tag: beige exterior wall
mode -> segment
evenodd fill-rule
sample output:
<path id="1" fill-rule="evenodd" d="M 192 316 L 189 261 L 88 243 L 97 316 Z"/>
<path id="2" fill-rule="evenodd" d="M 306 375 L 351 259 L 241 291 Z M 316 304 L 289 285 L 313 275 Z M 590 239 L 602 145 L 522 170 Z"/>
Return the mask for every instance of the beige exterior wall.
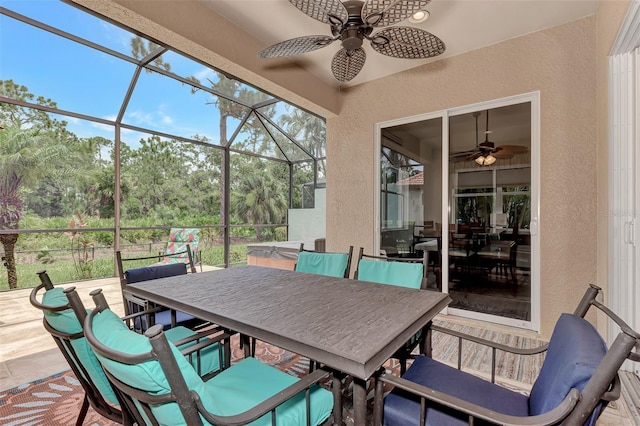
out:
<path id="1" fill-rule="evenodd" d="M 328 250 L 352 245 L 372 251 L 374 238 L 374 192 L 379 189 L 374 179 L 374 123 L 535 91 L 540 91 L 541 127 L 541 189 L 540 214 L 541 262 L 541 332 L 547 337 L 560 313 L 574 308 L 587 283 L 597 281 L 596 217 L 597 204 L 596 71 L 596 16 L 584 19 L 423 66 L 379 80 L 357 86 L 344 92 L 340 115 L 327 121 L 328 157 L 327 188 L 327 236 Z"/>
<path id="2" fill-rule="evenodd" d="M 339 92 L 296 66 L 275 69 L 255 58 L 255 52 L 266 46 L 195 1 L 164 2 L 133 0 L 73 0 L 78 3 L 140 31 L 179 50 L 327 118 L 327 250 L 341 250 L 350 245 L 372 250 L 374 237 L 374 193 L 378 188 L 374 181 L 375 155 L 373 147 L 375 123 L 535 91 L 540 91 L 541 125 L 541 200 L 540 207 L 542 336 L 548 336 L 559 313 L 572 309 L 589 281 L 607 288 L 607 155 L 608 131 L 607 54 L 628 5 L 629 0 L 604 0 L 597 15 L 430 64 Z"/>

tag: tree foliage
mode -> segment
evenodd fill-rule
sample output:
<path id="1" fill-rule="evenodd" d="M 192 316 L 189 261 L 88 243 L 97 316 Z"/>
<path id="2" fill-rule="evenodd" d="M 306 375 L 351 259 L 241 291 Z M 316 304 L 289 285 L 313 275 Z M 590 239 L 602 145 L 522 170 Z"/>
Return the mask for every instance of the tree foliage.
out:
<path id="1" fill-rule="evenodd" d="M 273 124 L 265 124 L 264 116 L 273 121 L 277 106 L 268 103 L 260 108 L 260 115 L 243 105 L 255 105 L 270 98 L 266 95 L 220 73 L 202 82 L 193 77 L 189 78 L 194 84 L 184 90 L 198 91 L 202 84 L 225 96 L 212 95 L 208 103 L 220 118 L 218 145 L 201 135 L 192 135 L 193 143 L 153 135 L 120 142 L 120 211 L 124 226 L 130 221 L 156 226 L 186 225 L 191 226 L 224 225 L 224 203 L 230 203 L 230 223 L 253 226 L 285 223 L 289 204 L 289 168 L 293 167 L 295 188 L 314 180 L 312 163 L 295 165 L 242 154 L 231 154 L 230 172 L 230 200 L 222 197 L 225 172 L 224 149 L 286 159 L 290 152 L 277 146 L 273 139 Z M 25 217 L 36 218 L 60 218 L 62 229 L 79 217 L 85 223 L 114 217 L 116 188 L 115 141 L 104 137 L 80 137 L 68 130 L 68 123 L 49 111 L 58 108 L 53 100 L 34 95 L 25 87 L 8 80 L 0 80 L 0 96 L 45 107 L 40 109 L 0 102 L 0 122 L 4 128 L 0 133 L 0 230 L 17 230 Z M 294 108 L 281 115 L 278 123 L 291 135 L 302 139 L 303 148 L 314 155 L 324 155 L 324 123 Z M 0 237 L 4 247 L 10 284 L 16 282 L 14 249 L 19 234 L 2 233 Z M 132 40 L 132 54 L 141 59 L 159 47 L 140 40 Z M 78 228 L 74 250 L 83 254 L 82 265 L 90 265 L 86 253 L 92 242 L 81 240 L 82 231 Z M 158 56 L 151 64 L 170 72 L 172 67 Z M 226 128 L 230 120 L 245 123 L 238 133 Z M 302 191 L 294 190 L 293 206 L 301 206 Z M 256 235 L 259 239 L 274 230 L 256 226 Z M 81 275 L 90 274 L 92 270 L 85 268 Z"/>

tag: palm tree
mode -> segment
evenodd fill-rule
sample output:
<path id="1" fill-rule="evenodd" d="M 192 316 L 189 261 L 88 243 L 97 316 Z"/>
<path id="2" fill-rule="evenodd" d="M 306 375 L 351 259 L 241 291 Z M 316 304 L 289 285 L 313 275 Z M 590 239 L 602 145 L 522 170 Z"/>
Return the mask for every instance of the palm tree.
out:
<path id="1" fill-rule="evenodd" d="M 294 138 L 300 143 L 316 158 L 321 158 L 325 157 L 326 125 L 322 119 L 297 108 L 286 106 L 288 113 L 282 115 L 279 119 L 279 124 Z M 325 175 L 325 166 L 324 161 L 319 161 L 319 171 L 321 175 Z"/>
<path id="2" fill-rule="evenodd" d="M 19 223 L 24 211 L 23 189 L 35 183 L 47 173 L 47 166 L 53 161 L 66 154 L 67 150 L 65 145 L 52 142 L 48 133 L 41 133 L 37 130 L 31 129 L 22 129 L 18 124 L 13 124 L 0 131 L 0 230 L 4 231 L 19 230 Z M 14 248 L 20 234 L 14 233 L 1 233 L 0 240 L 4 248 L 4 261 L 7 269 L 9 289 L 17 288 L 17 277 Z"/>
<path id="3" fill-rule="evenodd" d="M 287 198 L 281 184 L 273 174 L 268 172 L 260 173 L 243 173 L 242 179 L 238 184 L 232 202 L 232 206 L 236 214 L 242 218 L 248 223 L 256 225 L 275 223 L 281 223 L 287 210 Z M 256 227 L 256 239 L 262 240 L 262 227 Z"/>

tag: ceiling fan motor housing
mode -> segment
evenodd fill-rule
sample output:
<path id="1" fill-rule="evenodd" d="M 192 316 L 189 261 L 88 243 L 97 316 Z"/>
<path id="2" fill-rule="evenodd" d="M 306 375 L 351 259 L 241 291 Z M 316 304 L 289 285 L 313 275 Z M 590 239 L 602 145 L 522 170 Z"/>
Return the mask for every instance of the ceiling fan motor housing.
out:
<path id="1" fill-rule="evenodd" d="M 364 23 L 361 15 L 364 2 L 356 0 L 350 0 L 343 3 L 348 13 L 348 17 L 347 21 L 343 26 L 341 30 L 341 39 L 343 48 L 350 52 L 362 47 L 364 38 L 369 35 L 373 31 L 372 27 Z"/>

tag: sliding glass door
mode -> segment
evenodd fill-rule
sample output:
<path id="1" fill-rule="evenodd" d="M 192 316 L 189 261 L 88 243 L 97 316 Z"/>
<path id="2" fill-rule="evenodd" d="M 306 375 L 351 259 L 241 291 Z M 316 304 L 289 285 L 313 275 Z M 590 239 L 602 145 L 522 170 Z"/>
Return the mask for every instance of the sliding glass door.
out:
<path id="1" fill-rule="evenodd" d="M 537 235 L 537 174 L 533 159 L 537 159 L 537 93 L 455 109 L 404 122 L 400 120 L 380 125 L 380 250 L 389 256 L 408 257 L 421 257 L 426 253 L 429 259 L 428 278 L 429 289 L 448 292 L 452 299 L 448 313 L 533 329 L 538 328 Z"/>

